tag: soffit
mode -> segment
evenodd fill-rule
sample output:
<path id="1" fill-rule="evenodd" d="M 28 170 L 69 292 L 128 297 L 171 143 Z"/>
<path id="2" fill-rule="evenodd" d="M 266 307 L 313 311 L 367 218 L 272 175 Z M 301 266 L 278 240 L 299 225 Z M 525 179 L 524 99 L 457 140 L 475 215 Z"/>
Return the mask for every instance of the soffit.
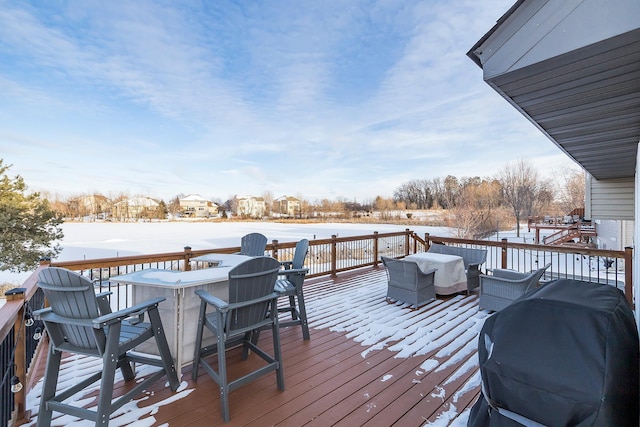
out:
<path id="1" fill-rule="evenodd" d="M 567 154 L 598 180 L 634 176 L 635 170 L 637 145 L 640 140 L 640 29 L 639 29 L 488 79 L 488 83 L 533 123 Z"/>

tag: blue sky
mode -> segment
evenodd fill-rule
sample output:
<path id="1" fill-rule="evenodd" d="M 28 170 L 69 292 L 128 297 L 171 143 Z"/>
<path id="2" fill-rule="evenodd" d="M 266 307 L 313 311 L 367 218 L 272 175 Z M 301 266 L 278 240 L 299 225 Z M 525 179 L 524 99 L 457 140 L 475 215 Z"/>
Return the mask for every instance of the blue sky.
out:
<path id="1" fill-rule="evenodd" d="M 323 198 L 368 201 L 379 195 L 389 198 L 403 182 L 447 176 L 494 176 L 507 162 L 528 158 L 544 177 L 575 165 L 482 80 L 482 71 L 465 55 L 515 0 L 331 1 L 276 0 L 272 1 L 49 1 L 15 2 L 0 0 L 0 158 L 12 166 L 10 174 L 20 174 L 32 190 L 65 196 L 88 193 L 146 195 L 168 200 L 179 194 L 198 193 L 208 198 L 225 200 L 235 194 L 299 195 L 312 202 Z"/>

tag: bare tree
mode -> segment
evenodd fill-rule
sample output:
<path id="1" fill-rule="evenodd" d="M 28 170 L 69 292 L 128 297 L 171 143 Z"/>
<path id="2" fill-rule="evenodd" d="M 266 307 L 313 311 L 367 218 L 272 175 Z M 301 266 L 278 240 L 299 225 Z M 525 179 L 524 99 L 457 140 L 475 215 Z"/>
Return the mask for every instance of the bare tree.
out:
<path id="1" fill-rule="evenodd" d="M 557 174 L 558 178 L 560 182 L 557 189 L 558 193 L 558 199 L 562 211 L 566 214 L 576 208 L 584 208 L 585 202 L 585 174 L 583 171 L 575 169 L 566 169 Z"/>
<path id="2" fill-rule="evenodd" d="M 380 219 L 385 220 L 390 220 L 392 216 L 391 211 L 396 207 L 392 199 L 384 198 L 380 196 L 377 196 L 374 202 L 374 209 L 380 212 Z"/>
<path id="3" fill-rule="evenodd" d="M 312 210 L 311 206 L 309 202 L 302 194 L 298 193 L 295 197 L 300 201 L 300 207 L 299 212 L 295 213 L 298 218 L 308 218 Z"/>
<path id="4" fill-rule="evenodd" d="M 553 183 L 551 180 L 545 179 L 540 179 L 536 188 L 535 197 L 530 211 L 527 212 L 527 215 L 532 216 L 540 215 L 542 213 L 549 212 L 553 210 L 554 203 L 556 196 Z"/>
<path id="5" fill-rule="evenodd" d="M 503 200 L 511 208 L 516 221 L 516 231 L 518 238 L 520 235 L 520 223 L 524 216 L 533 214 L 535 204 L 540 195 L 541 185 L 537 172 L 530 163 L 523 159 L 513 163 L 508 163 L 498 174 L 501 187 Z"/>
<path id="6" fill-rule="evenodd" d="M 461 186 L 459 182 L 457 177 L 449 175 L 444 179 L 443 185 L 444 183 L 443 190 L 444 190 L 442 206 L 446 209 L 451 209 L 457 204 L 457 200 L 461 190 Z"/>
<path id="7" fill-rule="evenodd" d="M 174 216 L 174 218 L 178 216 L 179 215 L 181 211 L 180 200 L 183 196 L 182 195 L 178 195 L 171 199 L 167 205 L 167 211 Z"/>
<path id="8" fill-rule="evenodd" d="M 427 209 L 432 207 L 434 195 L 433 197 L 432 185 L 430 181 L 422 179 L 417 179 L 402 184 L 399 188 L 394 191 L 393 200 L 397 203 L 402 202 L 407 206 L 412 206 L 416 209 Z"/>
<path id="9" fill-rule="evenodd" d="M 268 191 L 264 191 L 262 194 L 262 197 L 264 201 L 265 205 L 265 214 L 267 217 L 271 216 L 271 213 L 273 205 L 274 197 L 272 192 Z"/>
<path id="10" fill-rule="evenodd" d="M 457 230 L 458 237 L 465 238 L 480 238 L 495 230 L 495 223 L 496 211 L 500 206 L 501 202 L 500 189 L 500 184 L 494 180 L 480 180 L 480 178 L 464 179 L 464 183 L 458 195 L 457 204 L 451 209 L 452 215 L 452 219 Z"/>
<path id="11" fill-rule="evenodd" d="M 69 201 L 58 193 L 54 194 L 48 191 L 44 191 L 40 193 L 42 198 L 48 200 L 49 203 L 52 209 L 63 217 L 67 219 L 71 217 L 71 214 L 69 208 Z"/>
<path id="12" fill-rule="evenodd" d="M 325 217 L 329 215 L 331 211 L 331 202 L 329 199 L 325 198 L 321 200 L 316 200 L 314 204 L 314 210 L 319 213 L 321 217 Z"/>

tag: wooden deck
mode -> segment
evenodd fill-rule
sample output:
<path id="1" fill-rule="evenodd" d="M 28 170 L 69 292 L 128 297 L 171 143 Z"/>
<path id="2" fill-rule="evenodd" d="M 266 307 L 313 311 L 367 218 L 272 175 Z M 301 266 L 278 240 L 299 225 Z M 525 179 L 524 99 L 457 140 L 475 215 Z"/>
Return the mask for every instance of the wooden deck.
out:
<path id="1" fill-rule="evenodd" d="M 468 409 L 478 398 L 480 382 L 476 357 L 477 336 L 488 313 L 477 310 L 477 296 L 456 296 L 439 300 L 414 311 L 401 304 L 385 303 L 386 281 L 384 270 L 368 268 L 342 275 L 336 281 L 328 278 L 309 280 L 305 287 L 311 330 L 311 341 L 303 342 L 300 327 L 283 328 L 281 334 L 286 391 L 278 392 L 274 373 L 230 393 L 230 426 L 333 426 L 377 426 L 466 425 Z M 201 368 L 197 383 L 191 382 L 191 367 L 183 369 L 182 383 L 177 393 L 171 393 L 161 380 L 154 388 L 124 407 L 121 414 L 112 416 L 110 425 L 157 426 L 208 426 L 223 425 L 217 386 Z M 229 376 L 237 376 L 258 361 L 252 357 L 242 362 L 239 350 L 232 350 L 229 365 Z M 37 412 L 38 385 L 29 395 L 29 409 Z M 76 376 L 92 367 L 77 367 L 81 360 L 69 361 L 68 366 Z M 70 417 L 54 419 L 54 425 L 69 425 Z M 260 337 L 266 348 L 271 338 L 269 331 Z M 121 393 L 128 387 L 121 381 L 115 391 Z M 94 405 L 90 398 L 85 404 Z"/>

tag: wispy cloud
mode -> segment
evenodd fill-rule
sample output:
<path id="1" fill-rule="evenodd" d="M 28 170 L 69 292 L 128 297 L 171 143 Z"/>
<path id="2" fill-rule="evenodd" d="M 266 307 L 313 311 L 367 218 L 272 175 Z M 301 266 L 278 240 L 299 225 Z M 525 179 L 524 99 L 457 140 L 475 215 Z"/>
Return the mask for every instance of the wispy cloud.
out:
<path id="1" fill-rule="evenodd" d="M 238 193 L 298 194 L 312 199 L 341 197 L 362 199 L 390 195 L 403 182 L 410 179 L 493 174 L 508 161 L 518 158 L 556 159 L 556 165 L 571 162 L 482 81 L 482 73 L 464 54 L 511 5 L 512 1 L 476 2 L 470 0 L 390 2 L 386 1 L 253 3 L 240 1 L 159 3 L 151 0 L 126 3 L 87 1 L 83 3 L 26 5 L 5 2 L 0 10 L 0 88 L 5 96 L 0 99 L 0 151 L 32 187 L 58 192 L 121 191 L 168 198 L 181 193 L 197 192 L 217 199 Z"/>

